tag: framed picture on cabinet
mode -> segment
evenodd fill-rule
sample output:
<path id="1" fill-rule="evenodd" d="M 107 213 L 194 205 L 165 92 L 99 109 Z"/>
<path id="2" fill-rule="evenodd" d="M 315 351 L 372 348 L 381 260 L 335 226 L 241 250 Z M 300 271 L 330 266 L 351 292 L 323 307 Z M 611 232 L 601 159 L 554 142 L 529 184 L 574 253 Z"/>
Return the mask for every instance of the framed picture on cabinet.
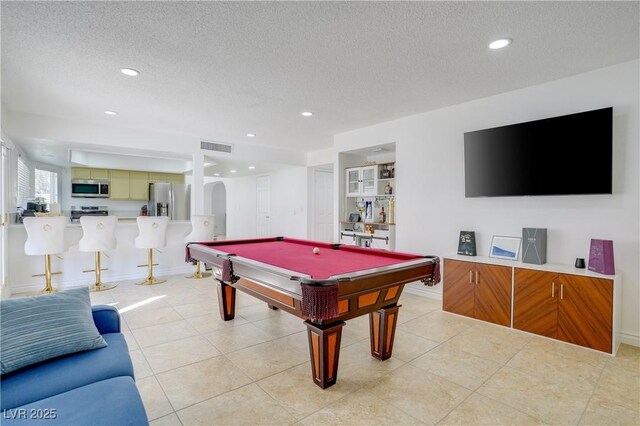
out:
<path id="1" fill-rule="evenodd" d="M 517 237 L 499 236 L 493 236 L 490 250 L 489 257 L 502 259 L 517 260 L 519 255 L 521 242 L 521 238 Z"/>
<path id="2" fill-rule="evenodd" d="M 457 254 L 461 255 L 472 256 L 477 256 L 476 249 L 475 231 L 460 231 L 460 234 L 458 244 L 458 249 Z"/>

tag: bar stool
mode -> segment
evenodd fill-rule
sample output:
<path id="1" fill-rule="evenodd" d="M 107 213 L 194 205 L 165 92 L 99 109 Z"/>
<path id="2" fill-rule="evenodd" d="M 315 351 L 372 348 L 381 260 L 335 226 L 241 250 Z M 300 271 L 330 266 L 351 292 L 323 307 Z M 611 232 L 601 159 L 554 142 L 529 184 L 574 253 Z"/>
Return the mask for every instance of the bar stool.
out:
<path id="1" fill-rule="evenodd" d="M 192 215 L 191 218 L 192 228 L 192 232 L 186 236 L 184 242 L 187 243 L 211 241 L 215 239 L 214 235 L 215 215 Z M 197 279 L 205 278 L 211 276 L 211 273 L 201 272 L 201 262 L 196 260 L 196 270 L 193 275 L 186 276 L 186 278 Z"/>
<path id="2" fill-rule="evenodd" d="M 25 255 L 44 255 L 45 267 L 45 273 L 32 276 L 45 276 L 45 287 L 41 293 L 50 293 L 58 291 L 52 287 L 52 275 L 58 275 L 62 272 L 51 272 L 51 254 L 55 255 L 66 251 L 65 238 L 66 226 L 68 222 L 68 218 L 64 216 L 54 216 L 50 217 L 26 217 L 23 221 L 27 234 L 27 239 L 24 246 Z"/>
<path id="3" fill-rule="evenodd" d="M 153 249 L 158 249 L 166 246 L 166 231 L 169 219 L 167 216 L 154 216 L 146 217 L 142 216 L 137 218 L 137 223 L 139 230 L 139 235 L 134 239 L 134 247 L 148 249 L 148 261 L 147 265 L 137 265 L 141 267 L 147 266 L 148 270 L 148 275 L 146 279 L 134 284 L 141 285 L 151 285 L 166 282 L 164 279 L 156 279 L 153 275 L 153 266 L 158 266 L 153 261 Z"/>
<path id="4" fill-rule="evenodd" d="M 101 252 L 115 249 L 117 245 L 115 235 L 115 231 L 118 218 L 115 216 L 81 216 L 80 221 L 83 231 L 83 235 L 79 242 L 79 251 L 86 252 L 95 252 L 95 269 L 89 270 L 84 270 L 83 272 L 95 272 L 95 281 L 94 285 L 90 287 L 90 291 L 102 291 L 111 289 L 117 286 L 117 284 L 103 284 L 101 281 L 101 271 L 106 270 L 101 268 Z"/>

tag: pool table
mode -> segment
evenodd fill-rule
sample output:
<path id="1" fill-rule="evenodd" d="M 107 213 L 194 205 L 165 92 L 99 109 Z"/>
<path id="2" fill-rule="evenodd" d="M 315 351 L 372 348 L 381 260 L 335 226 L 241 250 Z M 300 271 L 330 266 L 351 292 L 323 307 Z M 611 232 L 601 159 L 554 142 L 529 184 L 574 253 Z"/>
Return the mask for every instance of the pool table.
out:
<path id="1" fill-rule="evenodd" d="M 435 285 L 440 280 L 439 257 L 418 255 L 335 244 L 330 244 L 282 237 L 189 243 L 186 248 L 186 260 L 193 262 L 198 260 L 212 267 L 217 285 L 220 313 L 223 320 L 233 320 L 235 313 L 235 291 L 240 290 L 266 302 L 273 309 L 280 309 L 304 319 L 308 333 L 313 382 L 323 389 L 335 384 L 337 377 L 341 332 L 346 320 L 369 313 L 371 349 L 372 356 L 380 360 L 388 359 L 392 353 L 395 331 L 400 305 L 396 304 L 406 283 L 421 281 L 428 285 Z"/>

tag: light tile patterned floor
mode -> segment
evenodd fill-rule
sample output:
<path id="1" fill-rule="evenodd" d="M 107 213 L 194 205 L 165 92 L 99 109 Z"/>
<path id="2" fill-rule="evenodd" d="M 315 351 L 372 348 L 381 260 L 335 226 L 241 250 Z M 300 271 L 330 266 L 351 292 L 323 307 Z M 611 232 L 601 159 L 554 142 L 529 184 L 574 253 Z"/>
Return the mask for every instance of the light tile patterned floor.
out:
<path id="1" fill-rule="evenodd" d="M 124 333 L 129 344 L 139 387 L 152 425 L 166 425 L 299 424 L 303 425 L 444 424 L 640 424 L 640 348 L 622 345 L 617 358 L 442 312 L 438 301 L 404 293 L 393 357 L 383 363 L 369 356 L 368 321 L 366 317 L 348 321 L 344 329 L 337 385 L 323 391 L 311 382 L 306 332 L 301 320 L 283 312 L 269 310 L 263 302 L 239 292 L 235 321 L 220 321 L 215 286 L 211 279 L 191 280 L 172 276 L 166 283 L 147 288 L 123 282 L 114 290 L 90 295 L 94 304 L 115 304 L 122 312 Z"/>

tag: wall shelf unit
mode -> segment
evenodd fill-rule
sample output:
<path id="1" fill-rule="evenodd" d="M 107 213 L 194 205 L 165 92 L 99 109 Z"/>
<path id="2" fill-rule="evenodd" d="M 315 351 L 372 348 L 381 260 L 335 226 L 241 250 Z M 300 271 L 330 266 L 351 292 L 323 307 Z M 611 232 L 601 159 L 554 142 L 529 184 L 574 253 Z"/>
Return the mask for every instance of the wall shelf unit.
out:
<path id="1" fill-rule="evenodd" d="M 339 233 L 339 243 L 358 246 L 391 250 L 395 249 L 396 226 L 395 221 L 395 162 L 368 164 L 358 167 L 345 168 L 345 209 L 346 217 L 340 220 Z M 356 222 L 347 220 L 352 214 L 359 214 L 361 220 Z"/>

